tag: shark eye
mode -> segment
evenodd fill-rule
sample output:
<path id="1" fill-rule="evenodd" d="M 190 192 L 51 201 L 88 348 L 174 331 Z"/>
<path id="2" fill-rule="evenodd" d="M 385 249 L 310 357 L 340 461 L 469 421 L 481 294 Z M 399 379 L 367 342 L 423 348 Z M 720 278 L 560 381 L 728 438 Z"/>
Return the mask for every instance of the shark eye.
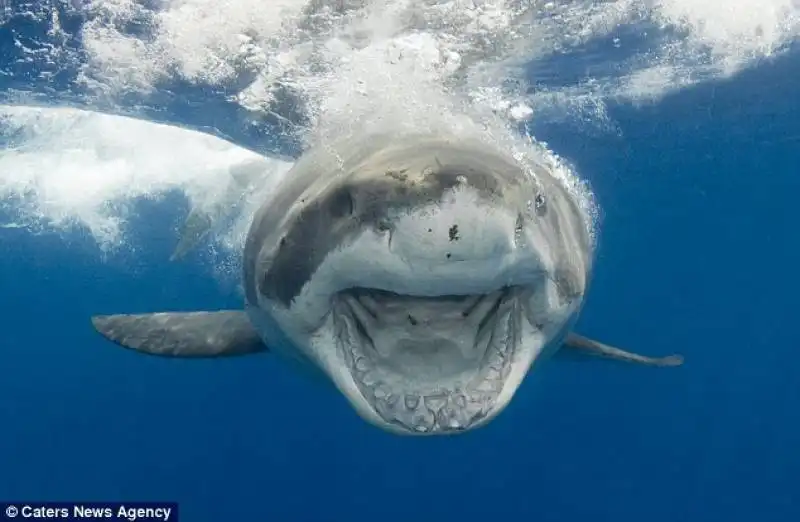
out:
<path id="1" fill-rule="evenodd" d="M 376 226 L 378 231 L 383 232 L 385 232 L 391 230 L 392 226 L 388 219 L 379 219 Z"/>
<path id="2" fill-rule="evenodd" d="M 337 218 L 341 218 L 354 214 L 354 201 L 350 191 L 345 187 L 333 194 L 329 203 L 329 211 L 332 217 Z"/>
<path id="3" fill-rule="evenodd" d="M 271 279 L 268 271 L 265 271 L 259 280 L 258 285 L 258 290 L 261 295 L 267 296 L 271 295 L 272 285 Z"/>
<path id="4" fill-rule="evenodd" d="M 547 211 L 547 203 L 545 197 L 541 193 L 536 195 L 534 202 L 535 206 L 534 206 L 536 214 L 539 216 L 543 216 Z"/>

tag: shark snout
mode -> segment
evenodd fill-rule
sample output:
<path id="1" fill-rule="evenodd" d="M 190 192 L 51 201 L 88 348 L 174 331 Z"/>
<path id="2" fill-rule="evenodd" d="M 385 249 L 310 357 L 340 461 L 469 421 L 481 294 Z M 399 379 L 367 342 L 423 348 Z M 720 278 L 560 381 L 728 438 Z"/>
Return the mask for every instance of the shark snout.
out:
<path id="1" fill-rule="evenodd" d="M 407 215 L 399 220 L 394 230 L 390 247 L 393 252 L 405 259 L 446 264 L 458 261 L 473 262 L 496 262 L 512 254 L 516 248 L 515 219 L 509 212 L 474 201 L 468 201 L 464 204 L 459 204 L 459 199 L 467 199 L 469 196 L 463 196 L 436 209 L 423 209 Z"/>

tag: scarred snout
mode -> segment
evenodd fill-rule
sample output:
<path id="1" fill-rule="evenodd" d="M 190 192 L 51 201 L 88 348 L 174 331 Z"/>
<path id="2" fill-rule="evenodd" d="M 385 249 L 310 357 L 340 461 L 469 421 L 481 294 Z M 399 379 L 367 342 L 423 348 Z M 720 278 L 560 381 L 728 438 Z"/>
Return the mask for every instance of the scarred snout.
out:
<path id="1" fill-rule="evenodd" d="M 517 212 L 502 206 L 492 205 L 469 187 L 457 187 L 443 197 L 442 203 L 404 212 L 395 220 L 391 236 L 390 251 L 410 263 L 449 266 L 453 263 L 466 262 L 502 264 L 504 259 L 513 255 L 517 249 Z"/>

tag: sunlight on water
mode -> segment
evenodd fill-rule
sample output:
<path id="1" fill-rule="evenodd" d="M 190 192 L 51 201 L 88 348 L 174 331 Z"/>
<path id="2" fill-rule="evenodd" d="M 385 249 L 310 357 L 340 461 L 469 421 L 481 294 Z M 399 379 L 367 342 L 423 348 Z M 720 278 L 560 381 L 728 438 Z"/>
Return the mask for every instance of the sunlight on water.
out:
<path id="1" fill-rule="evenodd" d="M 8 145 L 0 157 L 0 193 L 7 209 L 12 210 L 14 221 L 1 224 L 4 228 L 26 226 L 34 230 L 44 227 L 67 229 L 77 224 L 87 227 L 103 249 L 114 249 L 121 241 L 122 224 L 134 209 L 130 203 L 137 198 L 152 198 L 173 190 L 183 191 L 192 206 L 204 208 L 211 214 L 218 213 L 234 202 L 226 201 L 228 184 L 235 182 L 231 175 L 254 168 L 263 173 L 267 183 L 257 188 L 266 190 L 292 166 L 291 162 L 264 157 L 207 134 L 137 119 L 68 108 L 45 108 L 0 106 L 0 125 Z M 241 245 L 248 222 L 233 222 L 229 235 L 218 238 L 224 247 Z"/>
<path id="2" fill-rule="evenodd" d="M 287 96 L 302 108 L 305 124 L 295 130 L 307 146 L 329 136 L 383 129 L 437 130 L 480 135 L 519 155 L 531 149 L 530 143 L 517 134 L 515 123 L 548 115 L 613 129 L 605 110 L 606 101 L 649 102 L 697 82 L 726 77 L 787 49 L 800 33 L 800 3 L 796 0 L 620 0 L 616 1 L 450 0 L 271 0 L 165 0 L 158 2 L 127 0 L 76 0 L 4 3 L 0 19 L 8 23 L 14 13 L 48 23 L 50 43 L 30 53 L 32 58 L 78 69 L 77 83 L 86 99 L 106 107 L 124 104 L 176 82 L 224 88 L 232 102 L 251 111 L 279 116 Z M 9 218 L 2 226 L 69 228 L 76 224 L 87 227 L 103 249 L 125 244 L 122 232 L 133 198 L 157 196 L 171 190 L 182 190 L 194 206 L 213 214 L 229 204 L 230 170 L 262 167 L 271 185 L 292 165 L 286 161 L 265 158 L 206 134 L 132 119 L 76 110 L 6 105 L 0 111 L 0 121 L 5 148 L 0 154 L 0 194 Z M 585 76 L 569 83 L 540 85 L 525 73 L 555 57 L 569 61 L 598 39 L 625 53 L 602 69 L 607 76 Z M 81 12 L 84 17 L 79 50 L 59 43 L 69 41 L 53 6 L 58 2 L 67 13 Z M 240 245 L 247 219 L 242 218 L 216 240 L 233 252 Z M 591 216 L 591 193 L 583 192 Z M 547 150 L 533 150 L 556 161 Z M 564 175 L 575 184 L 564 166 Z"/>

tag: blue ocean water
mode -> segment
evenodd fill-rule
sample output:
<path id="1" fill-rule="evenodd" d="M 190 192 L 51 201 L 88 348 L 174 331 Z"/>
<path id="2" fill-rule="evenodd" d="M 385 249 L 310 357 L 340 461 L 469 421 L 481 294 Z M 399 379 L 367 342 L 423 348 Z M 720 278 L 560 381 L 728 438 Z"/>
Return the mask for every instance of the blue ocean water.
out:
<path id="1" fill-rule="evenodd" d="M 645 368 L 592 359 L 557 358 L 530 374 L 506 411 L 485 428 L 455 438 L 398 438 L 364 424 L 338 394 L 291 371 L 269 355 L 212 361 L 163 360 L 121 350 L 97 336 L 87 318 L 101 312 L 238 307 L 238 295 L 221 288 L 199 266 L 166 263 L 174 237 L 158 225 L 186 209 L 149 201 L 137 228 L 153 242 L 126 260 L 101 261 L 89 236 L 30 235 L 25 229 L 0 229 L 0 284 L 3 332 L 0 359 L 0 499 L 174 500 L 180 503 L 182 519 L 190 522 L 272 520 L 367 520 L 704 521 L 790 521 L 800 519 L 800 424 L 795 409 L 800 397 L 798 341 L 793 322 L 800 285 L 800 243 L 794 230 L 800 159 L 800 59 L 796 53 L 754 67 L 731 78 L 687 88 L 651 106 L 610 105 L 620 133 L 579 133 L 568 124 L 546 123 L 532 130 L 590 181 L 602 210 L 600 245 L 593 284 L 577 330 L 627 348 L 653 354 L 683 353 L 687 363 L 678 369 Z"/>

